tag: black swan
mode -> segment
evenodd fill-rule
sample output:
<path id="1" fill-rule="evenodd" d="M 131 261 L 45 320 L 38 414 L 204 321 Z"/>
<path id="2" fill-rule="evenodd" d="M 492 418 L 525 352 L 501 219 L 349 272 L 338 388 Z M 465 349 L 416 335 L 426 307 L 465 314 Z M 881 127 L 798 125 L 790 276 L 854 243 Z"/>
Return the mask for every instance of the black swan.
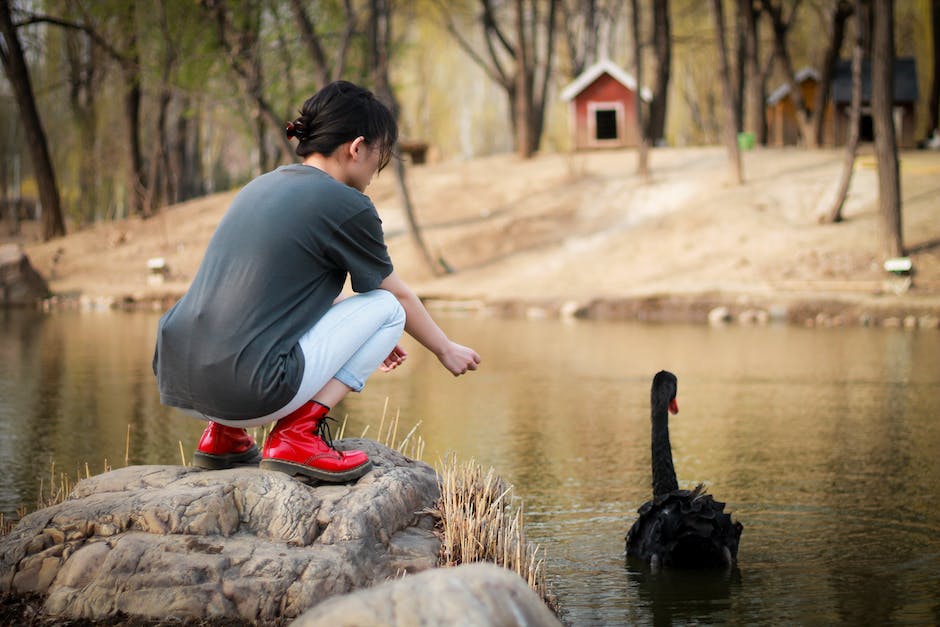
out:
<path id="1" fill-rule="evenodd" d="M 673 462 L 668 427 L 668 413 L 678 414 L 676 375 L 666 371 L 661 371 L 654 376 L 651 391 L 651 418 L 652 426 L 651 449 L 653 498 L 638 509 L 639 516 L 626 535 L 626 550 L 628 558 L 635 558 L 647 563 L 656 571 L 661 567 L 691 568 L 732 567 L 736 562 L 740 536 L 743 528 L 740 522 L 732 522 L 731 516 L 723 511 L 725 505 L 706 493 L 702 484 L 691 490 L 679 490 Z"/>

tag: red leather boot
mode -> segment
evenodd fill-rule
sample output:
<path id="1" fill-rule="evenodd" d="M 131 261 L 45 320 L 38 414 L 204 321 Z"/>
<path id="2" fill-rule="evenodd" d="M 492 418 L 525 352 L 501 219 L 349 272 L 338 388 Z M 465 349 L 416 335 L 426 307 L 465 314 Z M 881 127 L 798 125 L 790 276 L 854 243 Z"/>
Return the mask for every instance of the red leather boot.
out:
<path id="1" fill-rule="evenodd" d="M 334 448 L 331 435 L 327 424 L 329 407 L 310 400 L 297 410 L 278 421 L 266 439 L 262 451 L 262 459 L 258 467 L 263 469 L 274 470 L 303 478 L 309 478 L 325 482 L 348 482 L 359 478 L 373 467 L 365 452 L 359 450 L 339 451 Z"/>
<path id="2" fill-rule="evenodd" d="M 197 449 L 193 457 L 193 464 L 198 467 L 211 470 L 218 470 L 231 468 L 235 466 L 257 464 L 260 459 L 259 451 L 254 441 L 245 429 L 227 426 L 210 421 L 200 439 Z"/>

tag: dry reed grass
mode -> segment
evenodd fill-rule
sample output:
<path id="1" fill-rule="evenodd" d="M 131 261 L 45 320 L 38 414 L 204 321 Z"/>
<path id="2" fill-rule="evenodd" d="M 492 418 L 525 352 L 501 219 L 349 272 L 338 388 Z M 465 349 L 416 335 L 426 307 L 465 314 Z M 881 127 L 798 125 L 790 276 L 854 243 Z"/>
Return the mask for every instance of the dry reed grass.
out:
<path id="1" fill-rule="evenodd" d="M 394 418 L 390 419 L 388 425 L 385 424 L 388 413 L 388 398 L 386 398 L 378 429 L 378 433 L 375 440 L 394 450 L 398 451 L 410 459 L 421 460 L 425 449 L 425 442 L 421 436 L 416 433 L 423 421 L 418 421 L 401 440 L 397 439 L 398 430 L 400 419 L 400 410 L 396 411 Z M 345 415 L 337 439 L 343 439 L 347 424 L 348 415 Z M 366 425 L 360 437 L 365 438 L 372 425 Z"/>
<path id="2" fill-rule="evenodd" d="M 492 562 L 519 574 L 550 608 L 557 613 L 557 604 L 548 584 L 545 573 L 544 553 L 539 546 L 528 541 L 525 537 L 523 507 L 521 501 L 516 508 L 512 485 L 508 484 L 491 468 L 486 471 L 474 461 L 460 463 L 451 455 L 441 463 L 439 471 L 441 486 L 441 498 L 438 514 L 440 518 L 439 526 L 442 539 L 441 558 L 443 567 L 476 562 Z"/>

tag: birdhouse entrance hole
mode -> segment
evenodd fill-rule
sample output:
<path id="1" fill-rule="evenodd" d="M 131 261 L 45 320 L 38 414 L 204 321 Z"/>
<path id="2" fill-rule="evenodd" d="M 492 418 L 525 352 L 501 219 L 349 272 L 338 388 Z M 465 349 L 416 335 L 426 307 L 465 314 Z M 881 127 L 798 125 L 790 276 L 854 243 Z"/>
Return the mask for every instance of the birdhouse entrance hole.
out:
<path id="1" fill-rule="evenodd" d="M 617 113 L 616 109 L 596 109 L 595 116 L 596 140 L 614 140 L 618 139 L 618 132 Z"/>

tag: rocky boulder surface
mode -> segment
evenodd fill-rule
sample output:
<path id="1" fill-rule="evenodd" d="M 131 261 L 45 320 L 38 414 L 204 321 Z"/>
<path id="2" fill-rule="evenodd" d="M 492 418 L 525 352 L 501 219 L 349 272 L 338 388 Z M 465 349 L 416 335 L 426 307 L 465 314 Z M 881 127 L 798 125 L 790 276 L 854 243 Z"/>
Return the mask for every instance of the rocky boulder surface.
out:
<path id="1" fill-rule="evenodd" d="M 477 563 L 444 569 L 436 569 L 328 600 L 305 613 L 292 623 L 290 627 L 323 627 L 444 625 L 455 626 L 507 625 L 561 626 L 561 622 L 519 575 L 504 568 L 488 563 Z"/>
<path id="2" fill-rule="evenodd" d="M 0 537 L 0 592 L 44 595 L 46 613 L 72 619 L 102 620 L 119 614 L 150 619 L 229 618 L 264 623 L 294 618 L 327 599 L 437 566 L 440 543 L 433 531 L 435 517 L 429 510 L 438 502 L 440 488 L 435 470 L 370 440 L 353 439 L 337 444 L 367 451 L 375 468 L 353 485 L 309 486 L 284 474 L 251 468 L 211 471 L 179 466 L 132 466 L 80 481 L 67 501 L 27 515 L 9 535 Z"/>

